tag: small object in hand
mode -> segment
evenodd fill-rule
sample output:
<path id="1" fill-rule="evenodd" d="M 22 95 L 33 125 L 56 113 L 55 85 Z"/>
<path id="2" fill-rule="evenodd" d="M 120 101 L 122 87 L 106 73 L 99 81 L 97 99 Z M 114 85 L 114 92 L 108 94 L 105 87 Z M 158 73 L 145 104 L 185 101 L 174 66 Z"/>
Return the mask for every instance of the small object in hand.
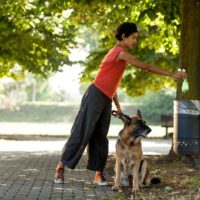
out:
<path id="1" fill-rule="evenodd" d="M 188 80 L 186 79 L 184 79 L 182 83 L 182 85 L 181 89 L 184 94 L 186 92 L 189 91 L 189 87 Z M 182 71 L 185 72 L 185 69 L 178 69 L 178 71 Z"/>
<path id="2" fill-rule="evenodd" d="M 188 91 L 189 89 L 189 85 L 187 79 L 184 79 L 183 83 L 182 84 L 182 92 L 184 93 Z"/>

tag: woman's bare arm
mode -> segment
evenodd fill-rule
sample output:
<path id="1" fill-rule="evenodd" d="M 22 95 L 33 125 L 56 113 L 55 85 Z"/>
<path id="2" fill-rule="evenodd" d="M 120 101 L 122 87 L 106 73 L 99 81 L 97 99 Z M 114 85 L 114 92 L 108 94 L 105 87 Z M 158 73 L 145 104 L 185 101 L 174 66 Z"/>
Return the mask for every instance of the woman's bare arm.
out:
<path id="1" fill-rule="evenodd" d="M 119 60 L 123 60 L 130 64 L 132 64 L 131 65 L 144 70 L 150 72 L 161 75 L 168 76 L 174 78 L 186 78 L 187 76 L 187 74 L 186 73 L 181 71 L 177 72 L 170 72 L 162 69 L 156 66 L 149 64 L 144 63 L 141 61 L 137 59 L 133 56 L 127 52 L 125 51 L 121 51 L 123 52 L 120 52 L 116 59 Z"/>

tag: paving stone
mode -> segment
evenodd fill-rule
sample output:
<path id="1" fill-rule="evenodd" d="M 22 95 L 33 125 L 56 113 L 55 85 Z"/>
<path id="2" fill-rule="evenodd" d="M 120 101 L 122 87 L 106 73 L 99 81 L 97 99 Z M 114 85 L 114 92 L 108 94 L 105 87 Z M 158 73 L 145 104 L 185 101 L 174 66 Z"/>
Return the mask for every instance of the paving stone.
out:
<path id="1" fill-rule="evenodd" d="M 107 199 L 111 198 L 116 195 L 111 189 L 111 186 L 103 187 L 98 187 L 93 184 L 94 172 L 85 169 L 87 160 L 85 155 L 82 157 L 75 170 L 65 169 L 65 179 L 64 184 L 60 185 L 58 184 L 54 184 L 53 179 L 56 164 L 60 154 L 59 152 L 1 152 L 0 159 L 1 160 L 0 165 L 0 199 L 3 200 L 71 200 L 92 200 Z M 109 174 L 109 184 L 114 182 Z"/>

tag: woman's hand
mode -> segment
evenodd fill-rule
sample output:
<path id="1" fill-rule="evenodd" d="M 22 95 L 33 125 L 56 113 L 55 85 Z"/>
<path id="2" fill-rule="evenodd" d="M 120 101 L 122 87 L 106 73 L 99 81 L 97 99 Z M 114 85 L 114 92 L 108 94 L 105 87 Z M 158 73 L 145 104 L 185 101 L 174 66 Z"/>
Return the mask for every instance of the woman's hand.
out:
<path id="1" fill-rule="evenodd" d="M 179 72 L 175 72 L 173 76 L 175 78 L 186 79 L 187 77 L 187 73 L 183 71 L 177 71 Z"/>
<path id="2" fill-rule="evenodd" d="M 122 113 L 122 110 L 120 106 L 117 106 L 117 111 L 119 114 Z"/>

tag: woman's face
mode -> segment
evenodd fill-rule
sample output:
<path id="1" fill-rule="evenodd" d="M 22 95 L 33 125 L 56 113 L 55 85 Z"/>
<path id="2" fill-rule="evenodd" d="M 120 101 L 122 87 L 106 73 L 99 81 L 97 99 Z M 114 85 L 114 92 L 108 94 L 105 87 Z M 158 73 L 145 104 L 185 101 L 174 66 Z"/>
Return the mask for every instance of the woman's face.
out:
<path id="1" fill-rule="evenodd" d="M 128 49 L 133 48 L 137 43 L 137 39 L 138 33 L 133 33 L 127 37 L 123 36 L 122 35 L 122 39 L 124 43 Z"/>

